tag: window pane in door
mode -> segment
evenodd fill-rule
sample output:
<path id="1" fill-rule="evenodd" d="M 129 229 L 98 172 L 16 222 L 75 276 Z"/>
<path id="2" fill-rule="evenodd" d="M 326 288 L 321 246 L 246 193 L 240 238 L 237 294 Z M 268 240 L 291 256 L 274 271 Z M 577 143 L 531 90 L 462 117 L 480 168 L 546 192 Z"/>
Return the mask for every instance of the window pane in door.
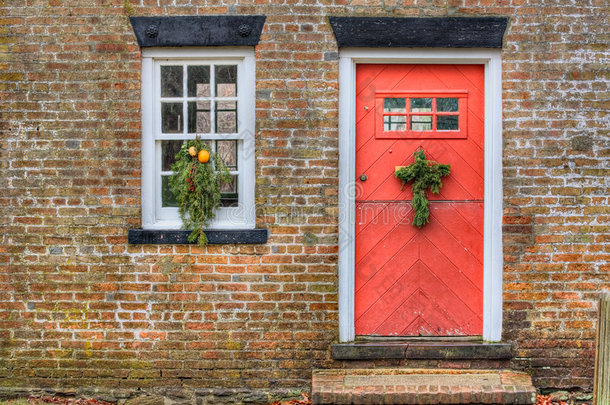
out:
<path id="1" fill-rule="evenodd" d="M 384 116 L 384 131 L 406 131 L 406 116 Z"/>
<path id="2" fill-rule="evenodd" d="M 432 116 L 427 115 L 425 116 L 411 116 L 411 130 L 422 131 L 427 130 L 431 130 L 432 128 Z"/>
<path id="3" fill-rule="evenodd" d="M 411 111 L 414 112 L 432 112 L 432 98 L 411 98 Z"/>
<path id="4" fill-rule="evenodd" d="M 442 112 L 457 112 L 458 110 L 458 98 L 437 98 L 436 103 L 437 103 L 436 107 L 437 111 Z"/>
<path id="5" fill-rule="evenodd" d="M 459 128 L 458 120 L 458 116 L 456 115 L 447 115 L 443 116 L 437 116 L 437 130 L 458 130 Z"/>
<path id="6" fill-rule="evenodd" d="M 406 112 L 406 99 L 404 98 L 385 98 L 384 101 L 384 112 Z"/>

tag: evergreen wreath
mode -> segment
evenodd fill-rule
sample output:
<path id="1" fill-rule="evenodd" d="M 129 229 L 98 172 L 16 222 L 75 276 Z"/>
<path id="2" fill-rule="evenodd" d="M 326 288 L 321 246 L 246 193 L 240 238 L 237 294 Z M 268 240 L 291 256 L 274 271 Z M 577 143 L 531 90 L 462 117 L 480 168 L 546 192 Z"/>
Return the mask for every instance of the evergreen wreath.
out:
<path id="1" fill-rule="evenodd" d="M 429 188 L 433 194 L 438 194 L 439 190 L 442 186 L 442 177 L 447 176 L 450 172 L 450 165 L 446 164 L 440 164 L 436 162 L 427 160 L 423 148 L 420 148 L 414 152 L 415 162 L 408 166 L 401 167 L 395 171 L 395 176 L 402 181 L 401 190 L 407 182 L 414 180 L 412 187 L 413 197 L 411 203 L 415 213 L 413 224 L 419 228 L 429 222 L 429 202 L 426 197 L 426 193 Z"/>
<path id="2" fill-rule="evenodd" d="M 215 217 L 215 210 L 219 207 L 221 198 L 221 184 L 230 182 L 232 178 L 225 164 L 211 148 L 198 139 L 186 141 L 176 155 L 176 160 L 170 169 L 175 173 L 169 177 L 169 185 L 179 205 L 179 212 L 185 229 L 193 229 L 188 238 L 189 242 L 197 241 L 202 246 L 209 242 L 203 228 Z"/>

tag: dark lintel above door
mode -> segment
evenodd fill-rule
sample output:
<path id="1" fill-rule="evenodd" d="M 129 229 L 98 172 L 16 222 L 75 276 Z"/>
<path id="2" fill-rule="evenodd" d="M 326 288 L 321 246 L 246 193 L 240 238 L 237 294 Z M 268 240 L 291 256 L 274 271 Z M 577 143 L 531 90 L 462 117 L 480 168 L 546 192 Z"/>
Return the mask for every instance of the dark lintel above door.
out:
<path id="1" fill-rule="evenodd" d="M 419 18 L 408 17 L 404 18 L 384 17 L 328 17 L 339 47 L 431 47 L 454 48 L 501 48 L 508 21 L 508 17 L 441 17 Z"/>

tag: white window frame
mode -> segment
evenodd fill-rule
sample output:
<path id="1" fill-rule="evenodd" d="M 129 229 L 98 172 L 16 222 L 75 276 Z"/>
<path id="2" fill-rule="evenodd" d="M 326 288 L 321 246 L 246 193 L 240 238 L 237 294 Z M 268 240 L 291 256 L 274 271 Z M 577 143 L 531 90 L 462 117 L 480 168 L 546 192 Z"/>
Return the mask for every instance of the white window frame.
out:
<path id="1" fill-rule="evenodd" d="M 502 333 L 502 268 L 503 264 L 502 245 L 502 124 L 501 51 L 493 49 L 417 49 L 399 48 L 391 49 L 355 48 L 345 48 L 340 51 L 339 64 L 339 255 L 338 262 L 339 284 L 339 338 L 341 342 L 353 341 L 355 337 L 354 304 L 355 283 L 355 183 L 355 103 L 356 65 L 361 63 L 448 64 L 484 64 L 485 102 L 484 203 L 484 266 L 483 307 L 483 340 L 488 341 L 500 341 Z"/>
<path id="2" fill-rule="evenodd" d="M 161 149 L 160 140 L 185 139 L 194 139 L 196 135 L 161 135 L 160 98 L 160 65 L 165 64 L 173 64 L 208 63 L 216 65 L 237 64 L 237 93 L 238 134 L 199 134 L 201 140 L 238 140 L 238 207 L 221 207 L 217 209 L 216 216 L 209 224 L 209 229 L 253 229 L 255 225 L 254 201 L 255 183 L 255 163 L 254 142 L 255 120 L 255 62 L 254 49 L 249 47 L 212 48 L 146 48 L 142 50 L 142 223 L 143 229 L 161 230 L 182 229 L 182 222 L 178 213 L 178 208 L 161 207 Z"/>

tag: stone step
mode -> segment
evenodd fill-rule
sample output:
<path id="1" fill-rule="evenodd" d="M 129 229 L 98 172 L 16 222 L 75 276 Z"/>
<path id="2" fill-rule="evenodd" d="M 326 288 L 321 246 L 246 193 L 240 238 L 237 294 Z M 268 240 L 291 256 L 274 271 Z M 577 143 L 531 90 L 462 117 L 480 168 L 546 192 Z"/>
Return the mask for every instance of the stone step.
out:
<path id="1" fill-rule="evenodd" d="M 333 369 L 331 370 L 314 370 L 312 374 L 312 400 L 314 405 L 329 404 L 360 404 L 364 405 L 375 404 L 415 405 L 428 404 L 467 404 L 530 405 L 535 403 L 536 393 L 529 374 L 507 370 L 465 370 L 443 369 Z"/>

